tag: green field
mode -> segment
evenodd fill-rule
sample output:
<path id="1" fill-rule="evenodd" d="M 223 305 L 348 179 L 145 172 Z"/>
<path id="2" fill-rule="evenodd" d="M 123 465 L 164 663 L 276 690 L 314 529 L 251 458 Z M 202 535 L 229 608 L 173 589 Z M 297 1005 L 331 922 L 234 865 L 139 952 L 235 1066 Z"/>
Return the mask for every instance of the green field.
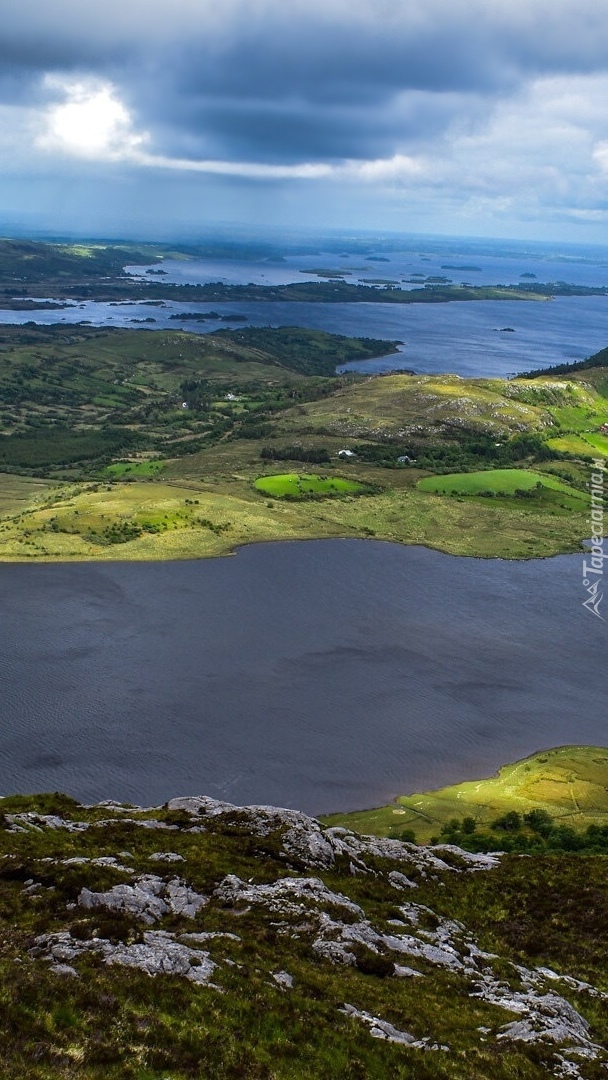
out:
<path id="1" fill-rule="evenodd" d="M 298 499 L 313 495 L 326 496 L 349 494 L 362 494 L 369 490 L 366 485 L 356 481 L 337 476 L 333 476 L 309 474 L 286 473 L 266 475 L 255 480 L 255 488 L 262 493 L 278 498 L 288 497 Z"/>
<path id="2" fill-rule="evenodd" d="M 441 495 L 517 497 L 534 497 L 545 503 L 557 502 L 564 509 L 583 509 L 588 503 L 588 495 L 559 480 L 553 476 L 531 470 L 517 469 L 497 469 L 487 471 L 427 477 L 418 482 L 418 490 Z"/>
<path id="3" fill-rule="evenodd" d="M 608 437 L 598 432 L 586 433 L 584 436 L 585 441 L 589 444 L 592 449 L 591 451 L 593 456 L 608 457 Z"/>
<path id="4" fill-rule="evenodd" d="M 467 781 L 430 792 L 398 797 L 392 805 L 371 810 L 330 816 L 323 819 L 326 823 L 341 825 L 366 833 L 384 836 L 399 835 L 405 829 L 414 831 L 417 842 L 428 843 L 453 818 L 473 817 L 479 827 L 488 826 L 495 818 L 511 811 L 523 814 L 535 809 L 546 810 L 561 823 L 580 831 L 593 824 L 608 825 L 608 748 L 581 746 L 565 746 L 539 753 L 504 767 L 492 778 Z"/>
<path id="5" fill-rule="evenodd" d="M 595 450 L 583 434 L 569 434 L 547 439 L 547 445 L 551 448 L 583 459 L 595 457 Z"/>

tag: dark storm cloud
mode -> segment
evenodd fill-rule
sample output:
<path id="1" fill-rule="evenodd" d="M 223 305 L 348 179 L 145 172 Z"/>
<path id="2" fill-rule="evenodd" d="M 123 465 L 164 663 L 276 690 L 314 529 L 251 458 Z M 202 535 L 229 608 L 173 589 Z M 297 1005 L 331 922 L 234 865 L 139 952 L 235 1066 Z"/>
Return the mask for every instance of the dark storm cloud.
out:
<path id="1" fill-rule="evenodd" d="M 285 161 L 387 156 L 438 134 L 455 119 L 475 115 L 494 100 L 515 90 L 522 81 L 541 74 L 582 73 L 605 69 L 608 56 L 608 23 L 603 5 L 571 0 L 374 0 L 289 0 L 226 0 L 216 3 L 205 0 L 106 0 L 103 4 L 85 0 L 0 0 L 0 93 L 4 101 L 37 100 L 41 76 L 49 72 L 88 74 L 111 80 L 132 112 L 136 126 L 150 132 L 156 152 L 194 157 L 204 155 L 240 160 Z"/>
<path id="2" fill-rule="evenodd" d="M 330 160 L 385 157 L 394 154 L 396 140 L 414 150 L 423 132 L 425 141 L 441 133 L 457 108 L 455 95 L 437 96 L 415 92 L 396 108 L 389 103 L 382 109 L 369 103 L 344 105 L 333 103 L 320 109 L 303 100 L 272 101 L 232 98 L 214 99 L 211 95 L 195 103 L 191 97 L 189 107 L 167 115 L 165 102 L 161 101 L 154 113 L 155 132 L 166 153 L 179 157 L 237 158 L 242 160 L 278 162 Z M 160 128 L 162 112 L 166 115 Z"/>

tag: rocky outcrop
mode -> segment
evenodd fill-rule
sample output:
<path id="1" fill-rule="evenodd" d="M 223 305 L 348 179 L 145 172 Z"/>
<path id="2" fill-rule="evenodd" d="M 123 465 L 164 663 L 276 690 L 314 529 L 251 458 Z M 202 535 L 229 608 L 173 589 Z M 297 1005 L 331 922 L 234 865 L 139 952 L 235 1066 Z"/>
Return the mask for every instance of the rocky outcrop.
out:
<path id="1" fill-rule="evenodd" d="M 359 1010 L 349 1004 L 345 1004 L 340 1011 L 362 1022 L 368 1026 L 372 1037 L 398 1044 L 422 1050 L 442 1050 L 447 1051 L 449 1047 L 433 1043 L 427 1038 L 418 1041 L 411 1035 L 397 1029 L 391 1024 L 372 1015 L 365 1011 Z"/>
<path id="2" fill-rule="evenodd" d="M 174 799 L 164 807 L 140 808 L 109 805 L 76 808 L 71 816 L 28 811 L 4 815 L 4 826 L 14 848 L 0 859 L 0 874 L 19 883 L 21 904 L 36 908 L 39 926 L 47 897 L 52 897 L 48 928 L 30 941 L 29 962 L 42 964 L 68 987 L 93 966 L 130 968 L 154 979 L 183 979 L 212 994 L 246 994 L 252 969 L 259 984 L 286 1001 L 298 995 L 303 969 L 320 971 L 332 987 L 332 1009 L 338 1023 L 349 1021 L 370 1037 L 410 1052 L 460 1053 L 442 1033 L 439 1008 L 436 1030 L 417 1032 L 411 1013 L 400 1022 L 394 1004 L 397 994 L 422 986 L 426 996 L 445 993 L 446 978 L 475 1017 L 479 1008 L 486 1008 L 491 1020 L 473 1033 L 480 1045 L 535 1047 L 551 1065 L 550 1075 L 585 1080 L 587 1065 L 608 1067 L 608 1056 L 585 1014 L 590 1001 L 600 1007 L 608 996 L 595 985 L 547 966 L 527 967 L 485 949 L 463 920 L 448 916 L 433 904 L 453 879 L 475 881 L 470 875 L 490 874 L 500 865 L 501 855 L 474 855 L 448 845 L 423 848 L 401 841 L 354 834 L 345 828 L 327 828 L 302 813 L 266 806 L 241 807 L 204 797 Z M 365 980 L 385 979 L 384 1008 L 369 1008 Z M 40 856 L 24 864 L 15 847 L 31 853 L 38 836 L 43 840 Z M 250 876 L 229 871 L 231 854 Z M 106 838 L 121 837 L 110 851 Z M 360 984 L 361 1001 L 352 994 Z M 151 844 L 148 831 L 158 831 Z"/>
<path id="3" fill-rule="evenodd" d="M 84 909 L 103 908 L 109 911 L 129 913 L 150 926 L 170 913 L 192 919 L 208 901 L 187 886 L 178 878 L 165 882 L 160 877 L 148 875 L 140 878 L 132 885 L 123 884 L 117 885 L 105 892 L 94 892 L 86 888 L 82 888 L 77 901 Z"/>
<path id="4" fill-rule="evenodd" d="M 108 940 L 97 938 L 87 941 L 74 939 L 68 931 L 38 936 L 31 955 L 41 956 L 51 963 L 51 970 L 60 975 L 78 975 L 78 971 L 68 963 L 87 954 L 95 954 L 101 956 L 106 964 L 137 968 L 151 976 L 168 975 L 184 977 L 200 985 L 210 985 L 210 978 L 217 965 L 211 960 L 208 952 L 194 948 L 177 940 L 175 935 L 164 931 L 149 931 L 144 933 L 142 942 L 131 944 L 114 944 Z"/>

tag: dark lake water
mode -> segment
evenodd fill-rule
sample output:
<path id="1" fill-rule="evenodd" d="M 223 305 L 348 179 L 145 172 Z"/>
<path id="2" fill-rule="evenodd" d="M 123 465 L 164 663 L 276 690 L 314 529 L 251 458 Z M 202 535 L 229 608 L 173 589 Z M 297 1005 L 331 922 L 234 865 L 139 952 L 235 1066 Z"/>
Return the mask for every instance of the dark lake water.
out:
<path id="1" fill-rule="evenodd" d="M 0 740 L 0 794 L 60 789 L 86 801 L 111 797 L 149 805 L 179 794 L 203 793 L 237 802 L 275 803 L 315 813 L 377 805 L 397 794 L 488 774 L 501 764 L 538 749 L 565 743 L 608 743 L 604 687 L 607 627 L 582 608 L 581 556 L 521 562 L 456 558 L 424 549 L 367 541 L 334 540 L 259 545 L 241 550 L 234 557 L 198 562 L 142 564 L 0 565 L 0 678 L 3 689 Z"/>

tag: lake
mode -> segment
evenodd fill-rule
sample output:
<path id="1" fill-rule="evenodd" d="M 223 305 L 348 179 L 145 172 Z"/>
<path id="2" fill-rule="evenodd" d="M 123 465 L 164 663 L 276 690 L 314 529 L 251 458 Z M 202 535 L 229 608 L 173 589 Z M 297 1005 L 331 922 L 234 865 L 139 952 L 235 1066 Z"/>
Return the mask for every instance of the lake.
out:
<path id="1" fill-rule="evenodd" d="M 608 743 L 603 690 L 607 628 L 582 607 L 582 556 L 520 562 L 457 558 L 421 548 L 369 541 L 331 540 L 255 545 L 226 558 L 192 563 L 0 565 L 0 676 L 4 690 L 0 744 L 0 793 L 63 790 L 87 802 L 110 798 L 154 805 L 176 795 L 203 793 L 238 803 L 267 802 L 316 813 L 370 807 L 396 795 L 490 773 L 501 764 L 542 748 L 567 743 Z"/>
<path id="2" fill-rule="evenodd" d="M 429 304 L 254 302 L 203 304 L 165 301 L 161 308 L 140 303 L 113 304 L 88 301 L 59 310 L 21 311 L 0 310 L 0 323 L 75 324 L 83 320 L 98 326 L 155 329 L 188 330 L 195 333 L 211 333 L 219 329 L 239 330 L 244 326 L 300 326 L 341 334 L 403 341 L 404 346 L 400 354 L 346 365 L 354 370 L 377 373 L 401 367 L 423 373 L 453 373 L 466 377 L 504 377 L 534 368 L 583 359 L 608 345 L 608 296 L 558 297 L 550 301 L 476 301 Z M 186 311 L 244 315 L 248 321 L 231 323 L 210 320 L 203 323 L 173 320 L 171 315 Z M 149 317 L 155 321 L 151 324 L 141 322 Z M 509 326 L 515 333 L 500 332 Z"/>
<path id="3" fill-rule="evenodd" d="M 298 326 L 353 336 L 367 336 L 405 342 L 401 353 L 346 366 L 364 373 L 377 373 L 400 368 L 425 373 L 454 373 L 462 376 L 503 377 L 554 364 L 581 360 L 608 345 L 608 295 L 556 298 L 550 301 L 477 301 L 399 305 L 379 303 L 210 302 L 202 304 L 183 301 L 102 303 L 84 300 L 59 310 L 21 311 L 0 310 L 0 323 L 75 324 L 82 320 L 97 326 L 145 329 L 184 329 L 198 334 L 251 326 Z M 286 248 L 278 258 L 204 258 L 164 260 L 162 277 L 147 274 L 150 267 L 132 266 L 126 268 L 136 282 L 143 281 L 149 286 L 168 284 L 275 284 L 321 280 L 310 271 L 323 268 L 344 271 L 344 280 L 355 283 L 379 279 L 393 280 L 405 288 L 419 287 L 424 277 L 447 278 L 456 284 L 488 285 L 562 281 L 593 287 L 608 285 L 608 249 L 546 245 L 442 238 L 368 239 L 364 242 L 345 237 L 338 252 L 320 244 L 317 250 L 295 253 Z M 215 312 L 224 317 L 243 315 L 246 321 L 181 321 L 170 317 L 182 312 Z"/>

